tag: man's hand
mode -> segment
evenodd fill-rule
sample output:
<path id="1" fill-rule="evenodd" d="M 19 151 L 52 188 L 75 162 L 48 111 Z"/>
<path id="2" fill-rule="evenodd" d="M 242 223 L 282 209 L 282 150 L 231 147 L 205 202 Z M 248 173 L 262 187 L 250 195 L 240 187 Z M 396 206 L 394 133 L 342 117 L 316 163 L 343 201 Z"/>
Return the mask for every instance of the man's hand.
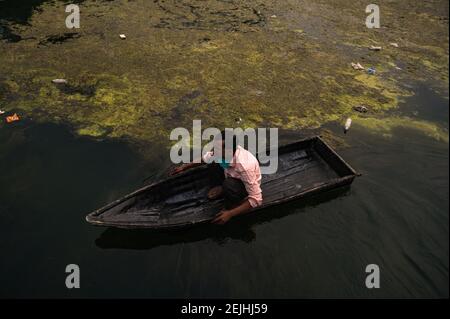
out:
<path id="1" fill-rule="evenodd" d="M 229 221 L 233 216 L 231 212 L 232 211 L 223 210 L 217 214 L 215 218 L 212 222 L 212 223 L 222 225 Z"/>
<path id="2" fill-rule="evenodd" d="M 215 218 L 212 222 L 212 223 L 219 224 L 224 224 L 229 221 L 232 217 L 251 211 L 252 207 L 249 201 L 248 200 L 244 200 L 240 205 L 230 210 L 223 210 L 217 214 Z"/>
<path id="3" fill-rule="evenodd" d="M 169 171 L 169 175 L 171 176 L 176 175 L 182 172 L 186 169 L 186 165 L 180 165 L 175 167 L 174 167 Z"/>
<path id="4" fill-rule="evenodd" d="M 177 175 L 178 174 L 189 169 L 199 166 L 204 164 L 201 159 L 200 159 L 190 163 L 186 163 L 172 168 L 169 172 L 169 176 Z"/>

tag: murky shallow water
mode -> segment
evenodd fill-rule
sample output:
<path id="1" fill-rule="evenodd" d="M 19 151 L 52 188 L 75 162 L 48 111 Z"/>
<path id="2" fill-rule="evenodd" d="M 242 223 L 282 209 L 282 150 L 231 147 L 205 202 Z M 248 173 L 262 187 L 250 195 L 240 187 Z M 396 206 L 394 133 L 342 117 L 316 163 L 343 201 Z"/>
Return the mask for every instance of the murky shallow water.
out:
<path id="1" fill-rule="evenodd" d="M 350 132 L 344 137 L 341 129 L 334 121 L 324 126 L 348 145 L 339 149 L 339 153 L 363 174 L 350 188 L 240 218 L 224 227 L 204 226 L 177 232 L 128 231 L 92 227 L 84 221 L 85 214 L 138 187 L 146 176 L 160 177 L 169 163 L 167 147 L 154 143 L 144 120 L 137 129 L 101 116 L 97 120 L 112 123 L 112 131 L 126 137 L 149 138 L 146 153 L 126 141 L 108 139 L 98 140 L 79 136 L 79 121 L 90 104 L 106 100 L 107 93 L 89 101 L 82 93 L 71 99 L 69 113 L 82 112 L 67 118 L 70 125 L 58 124 L 66 109 L 53 115 L 46 104 L 38 105 L 36 113 L 27 103 L 27 99 L 36 104 L 44 102 L 55 108 L 53 91 L 44 91 L 39 100 L 8 89 L 0 97 L 10 105 L 18 105 L 33 114 L 12 125 L 0 124 L 0 247 L 3 256 L 0 265 L 0 297 L 264 297 L 283 298 L 338 297 L 448 297 L 449 224 L 448 215 L 448 142 L 429 137 L 419 129 L 395 128 L 372 132 L 356 120 Z M 286 108 L 250 104 L 258 98 L 257 89 L 233 92 L 233 81 L 257 78 L 256 85 L 278 80 L 281 90 L 298 81 L 301 85 L 331 72 L 334 62 L 295 78 L 295 73 L 277 74 L 256 68 L 260 53 L 275 53 L 270 58 L 276 62 L 282 49 L 245 48 L 238 35 L 235 39 L 239 45 L 228 48 L 224 56 L 205 56 L 211 63 L 232 57 L 234 62 L 249 58 L 254 72 L 237 78 L 228 70 L 206 66 L 205 73 L 216 71 L 212 78 L 205 78 L 206 96 L 232 106 L 235 113 L 253 107 L 249 113 L 271 115 L 272 124 L 296 111 L 291 102 L 308 103 L 308 98 L 321 96 L 315 87 L 304 87 L 301 96 L 287 88 L 284 95 L 267 89 L 261 98 Z M 111 66 L 112 57 L 105 56 L 105 65 L 96 64 L 98 53 L 88 62 L 68 41 L 75 63 L 73 68 L 56 64 L 47 66 L 73 74 L 84 60 L 91 71 L 108 68 L 112 75 L 129 69 L 138 74 L 147 72 L 150 79 L 170 73 L 169 79 L 160 83 L 162 91 L 126 91 L 126 94 L 175 95 L 175 99 L 156 101 L 174 108 L 152 110 L 149 120 L 159 116 L 167 127 L 190 120 L 201 101 L 180 103 L 196 89 L 198 83 L 190 83 L 188 73 L 185 78 L 170 77 L 183 71 L 183 64 L 196 59 L 196 55 L 190 56 L 180 33 L 169 34 L 181 42 L 173 50 L 181 59 L 163 66 L 175 65 L 161 74 L 132 55 L 124 60 L 121 50 L 108 34 L 98 35 L 95 25 L 93 34 L 83 34 L 80 40 L 93 36 L 106 37 L 119 54 L 124 66 Z M 388 115 L 436 124 L 440 129 L 448 132 L 448 96 L 434 92 L 435 82 L 411 87 L 416 94 L 398 108 L 390 110 Z M 7 35 L 12 42 L 2 42 L 2 48 L 58 56 L 56 44 L 48 44 L 49 50 L 25 46 L 24 41 Z M 65 286 L 65 266 L 72 262 L 81 267 L 81 290 L 68 290 Z M 300 67 L 318 59 L 323 62 L 330 57 L 319 56 L 329 48 L 312 49 L 307 47 L 295 52 L 301 58 L 292 62 Z M 374 263 L 381 268 L 381 289 L 371 291 L 365 287 L 365 266 Z M 4 10 L 0 18 L 25 23 L 34 10 Z M 0 74 L 0 81 L 11 77 L 23 86 L 19 71 L 43 62 L 18 60 L 16 74 Z M 246 8 L 236 16 L 217 16 L 215 22 L 222 26 L 254 15 L 251 9 Z M 181 19 L 184 28 L 204 38 L 201 21 L 193 25 L 194 17 L 187 15 Z M 288 142 L 312 133 L 281 123 L 290 129 L 281 140 Z M 111 75 L 100 80 L 127 90 L 136 82 L 121 82 Z M 194 46 L 194 50 L 212 50 L 225 44 L 213 34 L 213 44 Z M 322 26 L 305 30 L 322 43 L 327 43 Z M 332 80 L 324 84 L 322 90 L 340 94 Z M 173 30 L 180 21 L 160 16 Z M 273 70 L 292 58 L 291 53 L 283 56 Z M 36 42 L 42 41 L 42 25 L 28 33 L 38 32 Z M 229 6 L 234 1 L 215 1 L 216 5 Z M 145 37 L 145 31 L 136 28 L 136 37 Z M 282 34 L 273 33 L 274 43 L 283 38 Z M 162 47 L 174 45 L 162 37 Z M 115 103 L 107 106 L 107 112 L 115 112 Z M 273 8 L 269 6 L 263 12 L 269 17 Z M 210 15 L 210 10 L 202 7 L 200 13 Z M 47 83 L 37 77 L 33 85 Z M 228 41 L 223 29 L 215 30 Z M 298 14 L 281 12 L 289 18 Z M 244 25 L 246 33 L 255 26 Z M 102 8 L 116 8 L 116 2 Z M 90 127 L 83 133 L 97 133 Z M 176 7 L 176 2 L 167 1 L 167 5 Z M 320 109 L 313 117 L 322 117 Z M 23 1 L 24 6 L 28 8 L 31 2 Z M 137 44 L 129 40 L 131 49 Z M 218 85 L 224 92 L 215 91 Z M 286 35 L 286 44 L 292 40 Z M 183 88 L 186 83 L 194 87 Z"/>

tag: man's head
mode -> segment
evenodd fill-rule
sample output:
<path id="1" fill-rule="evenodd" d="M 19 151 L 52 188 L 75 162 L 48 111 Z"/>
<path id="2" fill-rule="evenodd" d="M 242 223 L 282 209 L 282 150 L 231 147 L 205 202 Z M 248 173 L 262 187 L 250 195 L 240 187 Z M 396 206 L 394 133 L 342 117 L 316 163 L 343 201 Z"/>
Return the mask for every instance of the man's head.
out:
<path id="1" fill-rule="evenodd" d="M 214 152 L 216 156 L 220 153 L 221 159 L 225 159 L 225 161 L 230 162 L 237 148 L 237 138 L 234 134 L 233 129 L 225 129 L 219 134 L 214 137 Z"/>

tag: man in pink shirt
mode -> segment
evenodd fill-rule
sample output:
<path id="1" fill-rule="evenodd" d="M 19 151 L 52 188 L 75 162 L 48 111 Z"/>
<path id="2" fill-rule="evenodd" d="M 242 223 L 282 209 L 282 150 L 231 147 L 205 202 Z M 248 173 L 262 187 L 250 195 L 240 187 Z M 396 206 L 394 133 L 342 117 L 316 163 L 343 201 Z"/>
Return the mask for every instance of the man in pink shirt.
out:
<path id="1" fill-rule="evenodd" d="M 261 175 L 259 163 L 255 156 L 242 147 L 237 145 L 236 136 L 233 136 L 233 145 L 229 147 L 226 144 L 224 139 L 225 133 L 223 132 L 215 137 L 214 150 L 220 150 L 215 152 L 207 152 L 202 158 L 202 163 L 190 163 L 179 166 L 171 174 L 177 174 L 187 169 L 206 163 L 210 165 L 210 173 L 212 188 L 208 193 L 208 198 L 215 199 L 223 196 L 225 205 L 225 209 L 217 214 L 213 222 L 219 224 L 224 224 L 233 217 L 247 212 L 256 207 L 262 204 Z M 219 157 L 216 153 L 222 154 Z"/>

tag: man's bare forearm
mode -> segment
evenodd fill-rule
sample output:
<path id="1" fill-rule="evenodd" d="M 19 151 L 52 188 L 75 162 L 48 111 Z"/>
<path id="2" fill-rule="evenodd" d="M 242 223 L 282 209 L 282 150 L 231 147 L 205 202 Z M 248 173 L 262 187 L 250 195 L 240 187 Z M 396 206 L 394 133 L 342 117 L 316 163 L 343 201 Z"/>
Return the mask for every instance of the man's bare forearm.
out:
<path id="1" fill-rule="evenodd" d="M 232 217 L 246 213 L 250 211 L 251 211 L 252 207 L 248 199 L 247 199 L 244 201 L 238 206 L 230 210 L 229 209 L 230 214 Z"/>
<path id="2" fill-rule="evenodd" d="M 246 200 L 242 202 L 239 206 L 230 210 L 223 210 L 217 214 L 215 218 L 212 221 L 212 223 L 219 224 L 224 224 L 229 221 L 232 217 L 246 213 L 251 211 L 252 207 L 247 198 Z"/>
<path id="3" fill-rule="evenodd" d="M 204 159 L 202 158 L 198 159 L 193 161 L 194 162 L 183 164 L 183 170 L 185 170 L 197 167 L 206 163 L 202 160 Z"/>
<path id="4" fill-rule="evenodd" d="M 183 165 L 185 170 L 188 169 L 189 169 L 205 164 L 202 161 L 197 163 L 196 162 L 188 163 L 187 163 Z"/>
<path id="5" fill-rule="evenodd" d="M 172 169 L 170 173 L 169 171 L 169 175 L 173 176 L 187 170 L 201 165 L 205 163 L 200 159 L 200 160 L 189 163 L 182 164 L 173 168 Z"/>

